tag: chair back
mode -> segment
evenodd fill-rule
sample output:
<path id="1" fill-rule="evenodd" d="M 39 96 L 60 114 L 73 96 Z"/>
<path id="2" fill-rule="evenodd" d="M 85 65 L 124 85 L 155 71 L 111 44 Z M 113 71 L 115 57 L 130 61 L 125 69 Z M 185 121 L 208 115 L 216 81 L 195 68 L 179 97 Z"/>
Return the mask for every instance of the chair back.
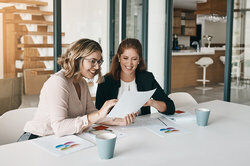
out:
<path id="1" fill-rule="evenodd" d="M 14 78 L 6 78 L 0 79 L 0 116 L 6 112 L 10 110 L 18 109 L 22 102 L 22 93 L 23 81 L 22 77 L 16 77 Z"/>
<path id="2" fill-rule="evenodd" d="M 194 106 L 198 104 L 196 100 L 188 93 L 184 92 L 175 92 L 177 93 L 172 93 L 168 95 L 169 98 L 173 100 L 174 103 L 176 108 L 178 108 L 186 106 Z"/>
<path id="3" fill-rule="evenodd" d="M 23 129 L 26 122 L 32 119 L 34 114 L 37 109 L 36 107 L 31 107 L 33 108 L 25 108 L 13 110 L 11 110 L 5 113 L 1 116 L 0 117 L 0 145 L 16 142 L 23 133 L 24 132 Z"/>

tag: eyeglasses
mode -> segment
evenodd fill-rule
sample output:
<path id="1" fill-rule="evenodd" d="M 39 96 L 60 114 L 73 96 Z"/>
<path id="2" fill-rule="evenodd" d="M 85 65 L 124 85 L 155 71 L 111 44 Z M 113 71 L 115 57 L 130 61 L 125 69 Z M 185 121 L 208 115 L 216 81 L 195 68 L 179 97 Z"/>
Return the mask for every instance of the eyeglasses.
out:
<path id="1" fill-rule="evenodd" d="M 104 61 L 103 59 L 98 60 L 93 58 L 92 59 L 84 58 L 84 60 L 88 60 L 91 64 L 92 66 L 96 66 L 98 64 L 100 67 Z"/>

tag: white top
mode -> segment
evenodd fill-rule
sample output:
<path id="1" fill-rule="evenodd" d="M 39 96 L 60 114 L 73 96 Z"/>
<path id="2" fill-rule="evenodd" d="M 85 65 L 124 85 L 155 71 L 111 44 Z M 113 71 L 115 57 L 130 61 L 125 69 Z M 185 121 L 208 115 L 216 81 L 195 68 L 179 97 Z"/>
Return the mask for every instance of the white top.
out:
<path id="1" fill-rule="evenodd" d="M 27 122 L 24 128 L 24 132 L 29 132 L 33 134 L 41 136 L 50 135 L 54 134 L 58 136 L 68 135 L 72 134 L 79 133 L 88 128 L 88 123 L 87 114 L 97 110 L 96 109 L 91 99 L 91 98 L 86 81 L 82 78 L 79 83 L 81 90 L 81 98 L 79 99 L 78 95 L 75 88 L 73 84 L 73 80 L 69 79 L 64 76 L 64 70 L 61 70 L 50 77 L 44 84 L 40 93 L 38 108 L 33 120 Z"/>
<path id="2" fill-rule="evenodd" d="M 120 86 L 117 99 L 120 99 L 121 95 L 126 91 L 132 91 L 137 92 L 138 90 L 137 91 L 137 86 L 135 80 L 135 78 L 133 81 L 129 82 L 124 82 L 124 81 L 120 79 L 121 83 L 121 86 Z M 139 115 L 141 115 L 141 110 L 137 110 L 139 111 L 138 114 Z"/>
<path id="3" fill-rule="evenodd" d="M 153 166 L 160 166 L 164 165 L 179 166 L 210 166 L 214 165 L 219 166 L 248 166 L 250 162 L 250 132 L 249 128 L 250 124 L 250 106 L 216 100 L 211 102 L 201 103 L 194 107 L 184 107 L 182 111 L 190 110 L 193 114 L 195 108 L 207 108 L 211 110 L 208 125 L 207 127 L 200 127 L 193 123 L 188 123 L 180 125 L 190 131 L 191 133 L 161 137 L 144 128 L 130 126 L 124 127 L 117 127 L 121 132 L 126 133 L 125 137 L 116 140 L 114 159 L 102 160 L 99 158 L 96 146 L 92 148 L 82 150 L 60 158 L 54 156 L 33 144 L 32 141 L 26 141 L 0 146 L 0 156 L 1 165 L 6 166 L 24 165 L 27 166 L 42 166 L 46 165 L 61 166 L 66 166 L 70 165 L 79 166 L 85 165 L 98 166 L 128 166 Z M 155 114 L 144 115 L 149 118 Z"/>
<path id="4" fill-rule="evenodd" d="M 119 99 L 123 93 L 123 92 L 128 91 L 132 91 L 137 92 L 138 90 L 137 91 L 137 86 L 135 80 L 135 78 L 133 81 L 129 82 L 124 82 L 123 80 L 119 80 L 121 81 L 121 86 L 120 86 L 117 99 Z"/>

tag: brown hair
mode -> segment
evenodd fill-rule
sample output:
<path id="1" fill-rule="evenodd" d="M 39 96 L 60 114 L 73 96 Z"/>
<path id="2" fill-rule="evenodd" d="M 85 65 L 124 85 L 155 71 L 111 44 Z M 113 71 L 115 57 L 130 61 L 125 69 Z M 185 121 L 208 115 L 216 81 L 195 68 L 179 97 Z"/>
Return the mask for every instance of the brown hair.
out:
<path id="1" fill-rule="evenodd" d="M 121 67 L 119 61 L 119 56 L 121 56 L 125 50 L 131 48 L 135 49 L 139 56 L 139 63 L 136 69 L 136 72 L 145 71 L 147 68 L 145 64 L 144 59 L 142 55 L 142 46 L 139 40 L 132 38 L 126 38 L 128 39 L 124 39 L 119 45 L 117 52 L 113 58 L 112 59 L 111 67 L 110 72 L 106 75 L 111 75 L 115 80 L 119 80 L 120 79 Z"/>
<path id="2" fill-rule="evenodd" d="M 58 63 L 65 71 L 65 77 L 70 78 L 74 78 L 79 79 L 81 75 L 79 71 L 80 70 L 80 66 L 84 57 L 86 57 L 92 54 L 93 53 L 98 51 L 102 53 L 102 49 L 100 45 L 96 41 L 89 39 L 81 39 L 77 41 L 72 43 L 66 51 L 59 59 L 58 57 Z M 99 68 L 96 74 L 98 74 L 98 81 L 100 80 L 102 76 L 101 73 L 101 68 Z"/>

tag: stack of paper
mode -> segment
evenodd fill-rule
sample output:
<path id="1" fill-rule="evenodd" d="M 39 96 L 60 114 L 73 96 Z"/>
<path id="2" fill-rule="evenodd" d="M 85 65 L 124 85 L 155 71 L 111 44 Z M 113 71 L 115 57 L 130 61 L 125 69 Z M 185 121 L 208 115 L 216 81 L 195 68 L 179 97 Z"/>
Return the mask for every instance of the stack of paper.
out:
<path id="1" fill-rule="evenodd" d="M 61 156 L 72 153 L 78 151 L 82 149 L 85 149 L 96 145 L 86 140 L 74 135 L 72 135 L 61 137 L 57 137 L 54 135 L 51 136 L 42 137 L 40 138 L 31 140 L 34 144 L 45 150 L 50 153 L 57 156 Z"/>

